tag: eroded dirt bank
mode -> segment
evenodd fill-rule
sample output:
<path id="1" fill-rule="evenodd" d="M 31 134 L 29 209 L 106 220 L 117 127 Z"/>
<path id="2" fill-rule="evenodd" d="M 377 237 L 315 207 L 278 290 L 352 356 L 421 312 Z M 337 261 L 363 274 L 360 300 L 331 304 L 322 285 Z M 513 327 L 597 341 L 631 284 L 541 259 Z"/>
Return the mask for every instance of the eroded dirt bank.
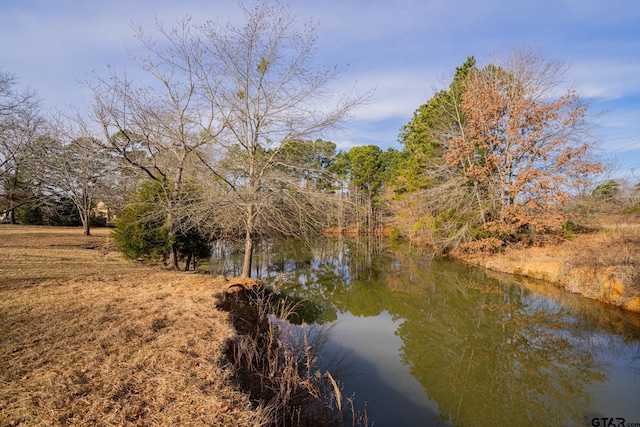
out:
<path id="1" fill-rule="evenodd" d="M 640 272 L 634 264 L 636 253 L 639 249 L 635 242 L 622 239 L 609 233 L 602 232 L 575 236 L 574 239 L 543 247 L 511 248 L 502 253 L 490 254 L 455 255 L 457 258 L 474 265 L 490 270 L 545 280 L 558 285 L 574 293 L 634 312 L 640 313 Z"/>

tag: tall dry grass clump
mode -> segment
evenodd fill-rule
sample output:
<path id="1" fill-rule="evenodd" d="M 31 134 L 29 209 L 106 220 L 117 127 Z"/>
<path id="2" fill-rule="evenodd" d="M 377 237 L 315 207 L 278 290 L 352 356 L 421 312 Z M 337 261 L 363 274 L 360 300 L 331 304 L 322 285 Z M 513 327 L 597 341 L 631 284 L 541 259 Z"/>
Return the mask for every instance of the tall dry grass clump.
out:
<path id="1" fill-rule="evenodd" d="M 229 357 L 236 369 L 236 376 L 243 386 L 270 416 L 273 426 L 323 426 L 344 425 L 346 421 L 344 416 L 349 405 L 351 409 L 351 425 L 361 425 L 365 418 L 353 410 L 354 403 L 353 396 L 345 400 L 338 383 L 329 371 L 319 368 L 320 351 L 327 331 L 304 324 L 300 326 L 293 325 L 286 320 L 296 317 L 297 303 L 264 288 L 259 288 L 251 291 L 246 301 L 228 300 L 226 305 L 240 334 L 231 340 L 229 347 Z"/>
<path id="2" fill-rule="evenodd" d="M 640 295 L 640 217 L 636 215 L 612 215 L 592 217 L 588 223 L 590 232 L 580 236 L 579 244 L 575 245 L 569 253 L 568 261 L 573 268 L 584 268 L 600 270 L 607 270 L 616 276 L 625 286 L 629 294 Z"/>

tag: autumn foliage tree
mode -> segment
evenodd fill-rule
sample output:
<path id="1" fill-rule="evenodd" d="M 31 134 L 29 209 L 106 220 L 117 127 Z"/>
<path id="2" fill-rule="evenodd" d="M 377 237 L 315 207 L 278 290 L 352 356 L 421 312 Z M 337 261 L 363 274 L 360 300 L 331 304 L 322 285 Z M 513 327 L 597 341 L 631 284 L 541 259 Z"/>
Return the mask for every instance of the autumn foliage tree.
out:
<path id="1" fill-rule="evenodd" d="M 486 194 L 489 205 L 479 200 L 478 204 L 484 224 L 504 235 L 513 235 L 523 231 L 552 231 L 560 228 L 563 220 L 559 207 L 570 197 L 570 189 L 588 184 L 587 176 L 602 170 L 602 166 L 589 157 L 589 144 L 585 139 L 587 104 L 583 102 L 574 90 L 570 89 L 558 97 L 553 97 L 551 90 L 557 87 L 562 66 L 530 53 L 514 52 L 505 68 L 492 66 L 471 73 L 461 105 L 465 120 L 464 132 L 460 132 L 450 140 L 446 158 L 448 165 L 460 165 L 465 179 Z"/>
<path id="2" fill-rule="evenodd" d="M 433 201 L 425 214 L 431 227 L 436 228 L 434 243 L 450 248 L 460 243 L 489 238 L 502 241 L 533 240 L 542 234 L 560 231 L 568 217 L 562 208 L 574 189 L 588 184 L 590 176 L 603 170 L 602 164 L 592 158 L 588 129 L 588 106 L 573 89 L 560 90 L 566 68 L 557 62 L 551 61 L 538 52 L 526 50 L 514 50 L 502 61 L 479 68 L 474 66 L 464 71 L 460 93 L 455 93 L 453 84 L 444 101 L 437 104 L 437 120 L 428 127 L 430 139 L 423 141 L 438 148 L 430 167 L 425 167 L 422 172 L 431 179 L 424 195 Z"/>

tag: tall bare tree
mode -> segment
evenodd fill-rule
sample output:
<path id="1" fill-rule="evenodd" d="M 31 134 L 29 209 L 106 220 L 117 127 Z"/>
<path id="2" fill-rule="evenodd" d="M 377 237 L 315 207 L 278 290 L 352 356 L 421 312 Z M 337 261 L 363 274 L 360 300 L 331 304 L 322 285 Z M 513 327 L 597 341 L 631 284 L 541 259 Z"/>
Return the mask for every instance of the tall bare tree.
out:
<path id="1" fill-rule="evenodd" d="M 6 216 L 9 222 L 14 222 L 14 210 L 24 204 L 32 201 L 35 196 L 33 183 L 30 179 L 27 164 L 33 151 L 31 149 L 33 143 L 37 138 L 39 129 L 42 125 L 42 120 L 39 109 L 39 101 L 33 91 L 27 89 L 17 90 L 17 78 L 10 73 L 0 70 L 0 216 Z"/>
<path id="2" fill-rule="evenodd" d="M 225 186 L 234 201 L 237 217 L 241 220 L 245 244 L 242 277 L 250 277 L 253 242 L 257 234 L 270 229 L 291 230 L 304 226 L 313 215 L 312 208 L 317 207 L 318 196 L 299 184 L 283 185 L 283 152 L 292 141 L 310 141 L 341 124 L 355 108 L 363 102 L 363 96 L 338 94 L 331 90 L 331 85 L 339 76 L 342 70 L 338 67 L 323 67 L 314 63 L 316 34 L 314 25 L 307 25 L 301 30 L 296 29 L 296 22 L 287 8 L 264 1 L 253 8 L 243 7 L 246 23 L 240 26 L 223 26 L 210 22 L 199 27 L 202 37 L 202 54 L 194 58 L 198 63 L 197 74 L 211 102 L 220 113 L 224 124 L 224 131 L 215 142 L 216 153 L 212 153 L 205 159 L 211 171 Z M 225 163 L 217 161 L 220 152 L 227 163 L 231 162 L 233 170 L 223 167 Z"/>
<path id="3" fill-rule="evenodd" d="M 59 196 L 70 200 L 77 208 L 83 227 L 83 235 L 90 235 L 91 220 L 98 200 L 107 195 L 112 177 L 118 166 L 117 162 L 100 141 L 86 135 L 85 126 L 79 126 L 71 121 L 59 117 L 49 116 L 47 136 L 39 138 L 36 143 L 37 149 L 36 162 L 33 167 L 43 191 L 51 195 Z"/>
<path id="4" fill-rule="evenodd" d="M 162 188 L 166 226 L 171 249 L 169 255 L 169 267 L 178 268 L 176 237 L 181 226 L 178 213 L 185 176 L 189 173 L 190 166 L 195 161 L 197 152 L 216 138 L 222 123 L 218 118 L 218 112 L 207 98 L 202 97 L 202 88 L 193 67 L 192 59 L 201 55 L 196 37 L 192 35 L 190 21 L 185 18 L 178 27 L 169 31 L 159 28 L 162 44 L 147 35 L 141 29 L 137 29 L 137 35 L 144 49 L 144 55 L 136 58 L 140 67 L 150 78 L 144 82 L 135 82 L 128 80 L 127 75 L 113 70 L 108 79 L 97 78 L 89 83 L 94 95 L 93 115 L 102 128 L 104 136 L 111 149 L 125 160 L 131 167 L 140 171 Z"/>
<path id="5" fill-rule="evenodd" d="M 229 234 L 243 234 L 245 243 L 244 277 L 250 276 L 253 242 L 258 234 L 276 230 L 290 234 L 314 222 L 312 210 L 318 207 L 319 199 L 285 172 L 283 151 L 293 141 L 309 141 L 338 126 L 363 99 L 359 96 L 342 96 L 331 89 L 331 83 L 341 74 L 339 67 L 319 67 L 314 64 L 315 27 L 308 25 L 300 32 L 287 8 L 264 1 L 253 8 L 242 7 L 247 22 L 242 25 L 220 25 L 212 22 L 196 25 L 187 17 L 171 30 L 158 26 L 159 38 L 147 37 L 141 29 L 138 33 L 146 54 L 138 59 L 140 65 L 154 80 L 154 84 L 136 85 L 114 72 L 109 79 L 101 79 L 91 85 L 95 96 L 94 112 L 111 146 L 133 166 L 161 185 L 165 194 L 168 229 L 172 238 L 195 207 L 195 203 L 180 203 L 186 173 L 197 173 L 192 159 L 199 158 L 212 178 L 206 194 L 215 195 L 215 203 L 209 205 L 215 226 Z M 177 267 L 174 248 L 170 258 L 171 265 Z"/>

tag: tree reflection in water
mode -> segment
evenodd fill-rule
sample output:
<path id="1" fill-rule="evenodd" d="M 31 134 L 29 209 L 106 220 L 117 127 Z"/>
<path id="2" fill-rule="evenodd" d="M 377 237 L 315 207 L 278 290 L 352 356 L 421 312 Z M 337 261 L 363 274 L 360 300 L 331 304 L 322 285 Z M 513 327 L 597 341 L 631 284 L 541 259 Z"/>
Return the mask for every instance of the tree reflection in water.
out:
<path id="1" fill-rule="evenodd" d="M 377 316 L 385 310 L 399 325 L 395 333 L 402 341 L 398 362 L 404 363 L 424 388 L 429 398 L 437 402 L 441 418 L 460 426 L 487 425 L 588 425 L 590 416 L 622 416 L 626 414 L 599 414 L 614 405 L 604 401 L 597 390 L 611 378 L 612 360 L 619 358 L 628 359 L 626 367 L 637 372 L 639 363 L 640 317 L 569 295 L 548 284 L 532 281 L 521 287 L 516 277 L 495 275 L 448 260 L 433 259 L 430 252 L 402 244 L 388 245 L 385 240 L 371 237 L 355 239 L 339 238 L 321 240 L 313 247 L 286 242 L 262 242 L 258 256 L 256 276 L 270 281 L 281 280 L 287 293 L 313 302 L 313 309 L 304 314 L 307 322 L 332 323 L 342 312 L 365 317 Z M 640 391 L 640 384 L 627 377 L 630 383 L 625 386 L 637 395 Z M 638 409 L 624 408 L 628 416 L 640 420 Z M 610 400 L 616 396 L 604 396 Z"/>

